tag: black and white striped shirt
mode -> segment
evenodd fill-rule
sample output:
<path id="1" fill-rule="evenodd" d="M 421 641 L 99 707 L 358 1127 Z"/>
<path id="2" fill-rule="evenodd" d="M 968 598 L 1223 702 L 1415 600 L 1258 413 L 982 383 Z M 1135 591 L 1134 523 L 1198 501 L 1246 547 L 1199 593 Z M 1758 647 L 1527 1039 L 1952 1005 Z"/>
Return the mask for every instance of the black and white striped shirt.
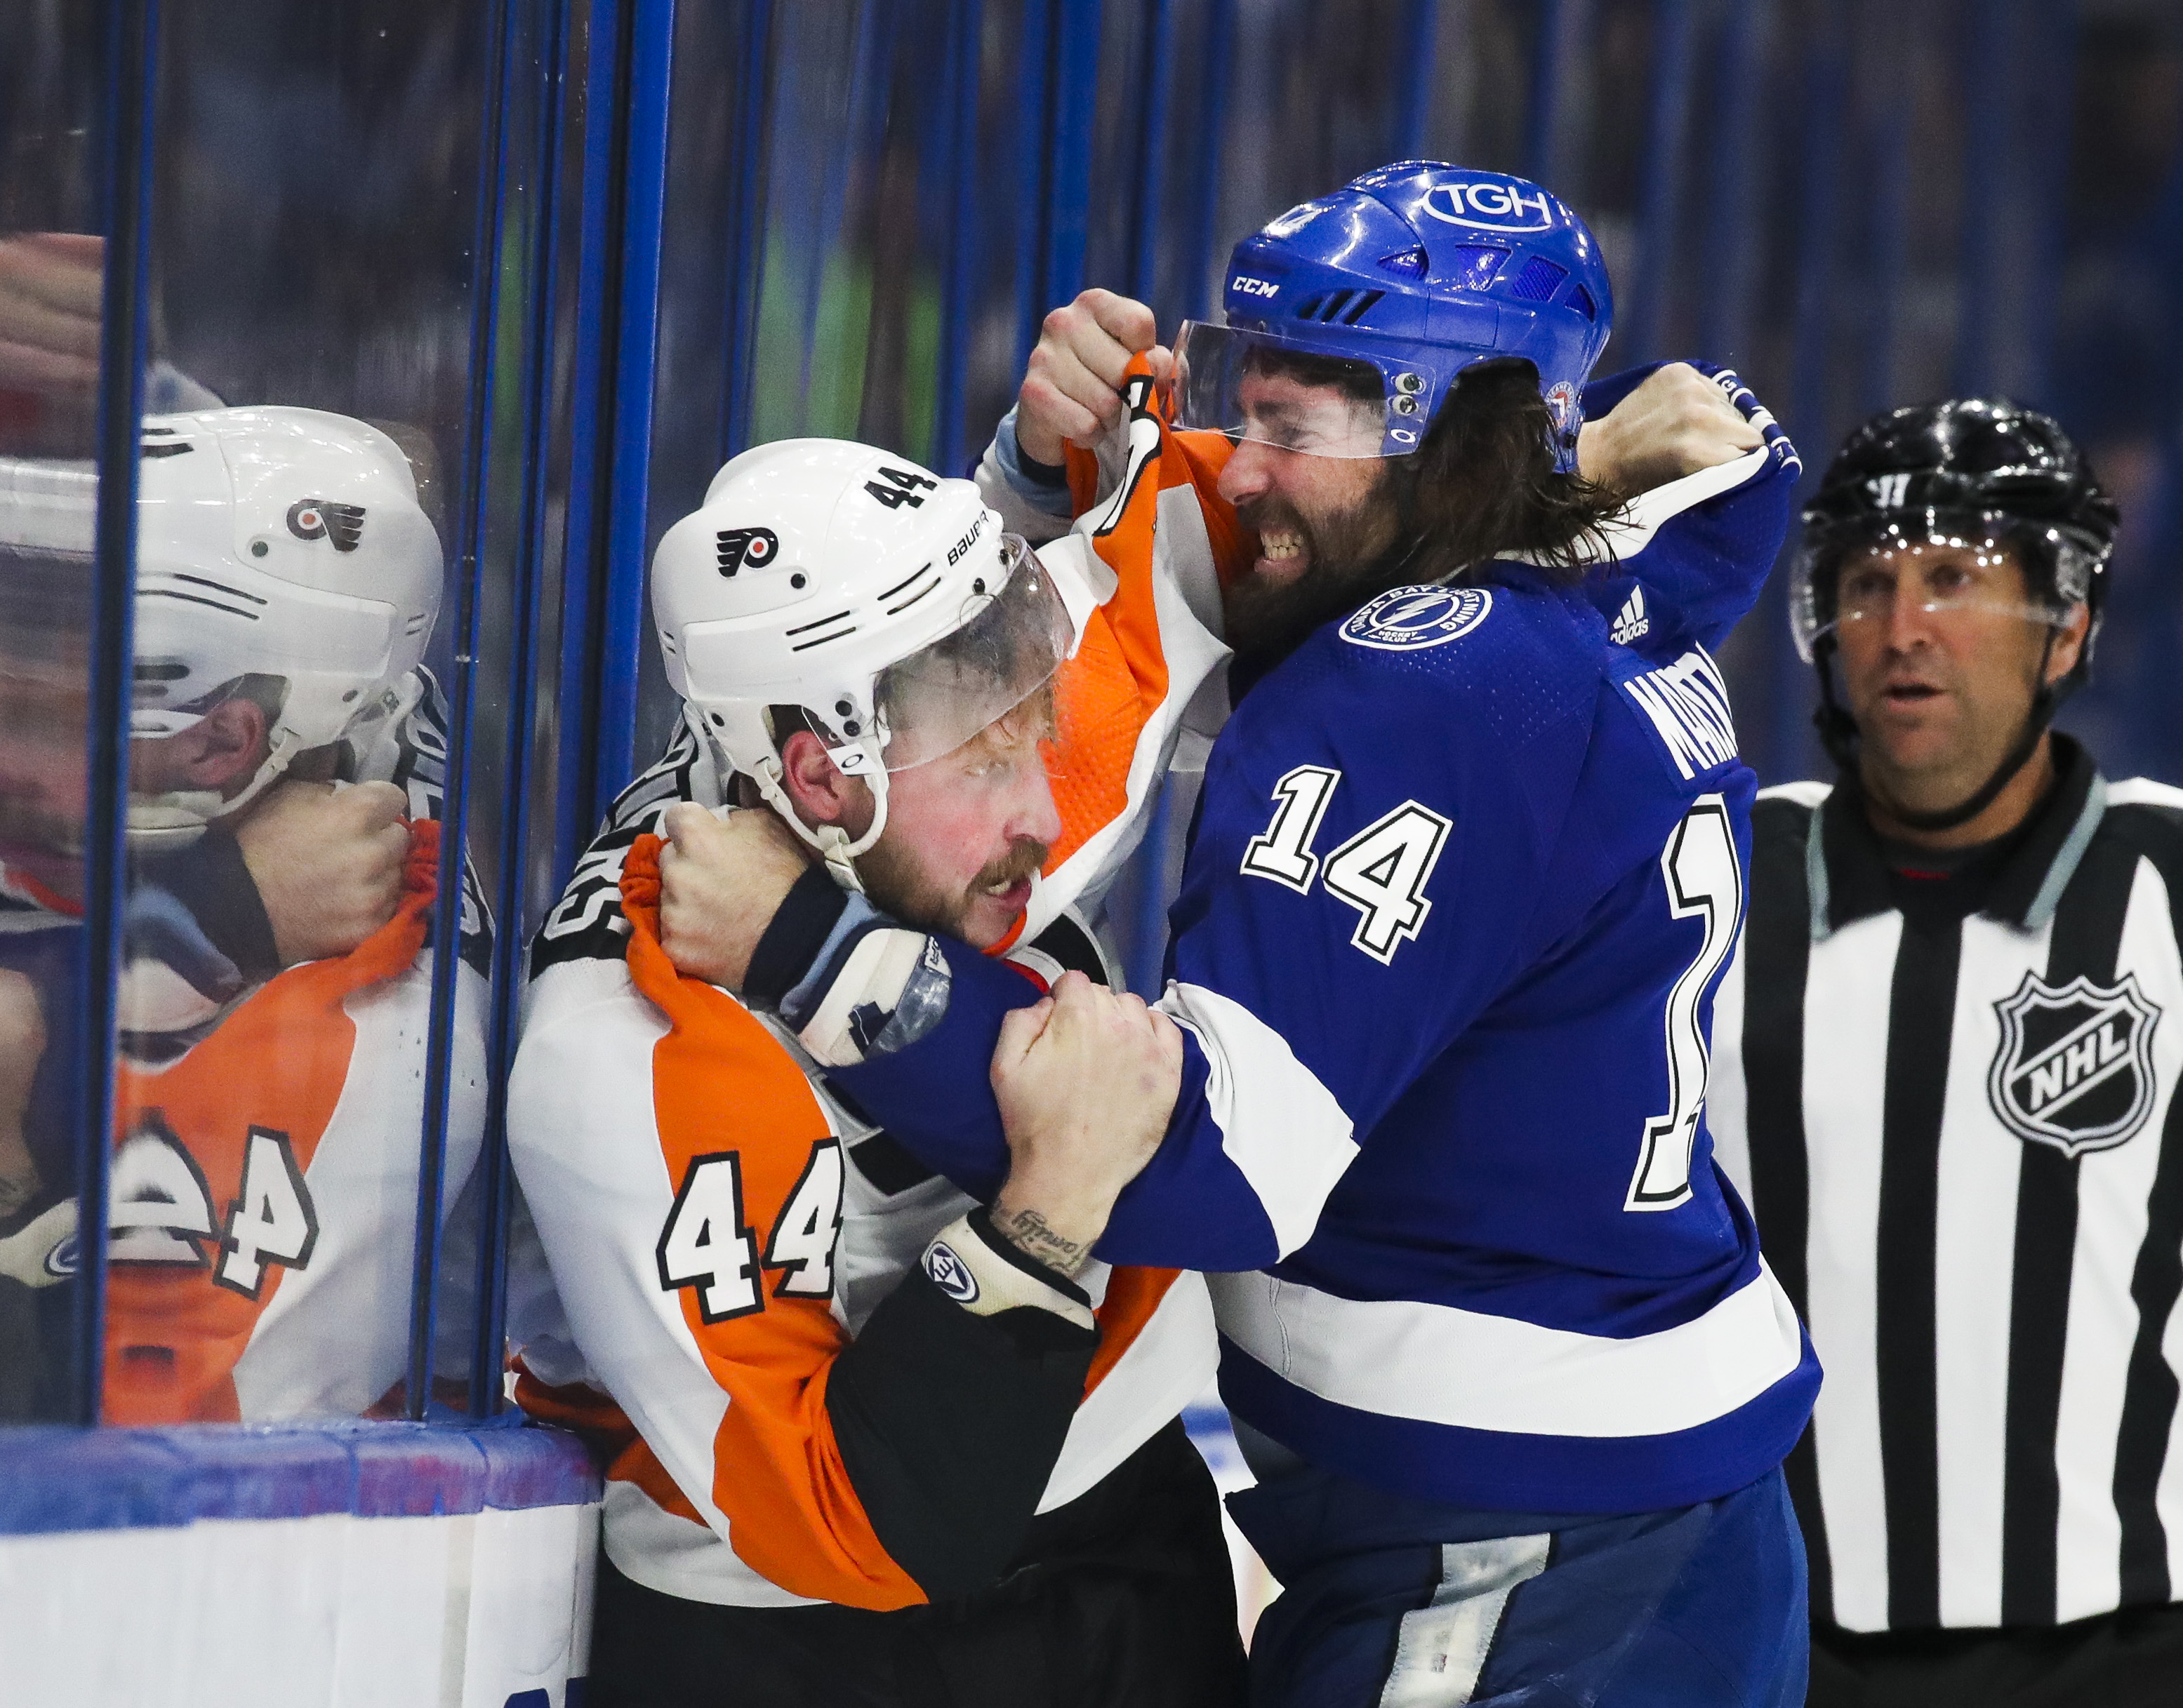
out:
<path id="1" fill-rule="evenodd" d="M 2057 737 L 2057 788 L 1970 901 L 1891 870 L 1854 796 L 1809 783 L 1764 791 L 1754 812 L 1751 907 L 1741 946 L 1716 1001 L 1710 1122 L 1720 1159 L 1752 1203 L 1769 1263 L 1805 1316 L 1826 1377 L 1811 1426 L 1788 1466 L 1810 1553 L 1814 1617 L 1856 1631 L 2046 1625 L 2183 1596 L 2183 1451 L 2175 1449 L 2183 1348 L 2183 975 L 2176 917 L 2183 904 L 2183 790 L 2141 780 L 2106 784 L 2075 744 Z"/>

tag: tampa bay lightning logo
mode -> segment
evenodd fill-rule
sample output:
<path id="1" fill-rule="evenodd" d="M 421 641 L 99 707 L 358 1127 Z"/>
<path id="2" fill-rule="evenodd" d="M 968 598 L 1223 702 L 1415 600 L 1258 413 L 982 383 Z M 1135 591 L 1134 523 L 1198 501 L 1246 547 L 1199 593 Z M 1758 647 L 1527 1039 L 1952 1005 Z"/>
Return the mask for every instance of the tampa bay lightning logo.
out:
<path id="1" fill-rule="evenodd" d="M 722 530 L 717 535 L 719 573 L 725 577 L 733 577 L 741 568 L 763 568 L 773 560 L 779 549 L 778 537 L 772 530 L 761 527 Z"/>
<path id="2" fill-rule="evenodd" d="M 1341 638 L 1353 644 L 1380 650 L 1406 651 L 1437 646 L 1458 638 L 1478 627 L 1490 613 L 1491 593 L 1482 588 L 1424 585 L 1397 588 L 1382 594 L 1351 616 L 1341 628 Z"/>
<path id="3" fill-rule="evenodd" d="M 958 1303 L 967 1305 L 975 1302 L 980 1295 L 979 1284 L 969 1267 L 948 1245 L 936 1239 L 925 1252 L 923 1264 L 928 1276 L 944 1295 Z"/>

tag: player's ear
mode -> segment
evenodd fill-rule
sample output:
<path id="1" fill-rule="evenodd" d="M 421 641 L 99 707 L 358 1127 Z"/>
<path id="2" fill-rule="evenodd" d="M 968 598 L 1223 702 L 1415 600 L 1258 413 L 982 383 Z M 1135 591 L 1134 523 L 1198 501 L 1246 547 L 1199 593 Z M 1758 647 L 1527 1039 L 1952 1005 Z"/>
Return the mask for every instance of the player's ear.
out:
<path id="1" fill-rule="evenodd" d="M 801 815 L 811 824 L 838 824 L 854 815 L 858 806 L 868 801 L 868 791 L 861 782 L 843 775 L 816 735 L 806 729 L 792 732 L 780 749 L 784 789 Z"/>
<path id="2" fill-rule="evenodd" d="M 170 738 L 175 744 L 182 787 L 225 794 L 250 781 L 269 751 L 266 713 L 253 700 L 239 694 L 216 705 L 194 725 Z"/>
<path id="3" fill-rule="evenodd" d="M 2057 633 L 2047 662 L 2045 679 L 2050 686 L 2074 669 L 2081 656 L 2091 624 L 2089 607 L 2080 603 L 2074 607 L 2068 620 Z"/>

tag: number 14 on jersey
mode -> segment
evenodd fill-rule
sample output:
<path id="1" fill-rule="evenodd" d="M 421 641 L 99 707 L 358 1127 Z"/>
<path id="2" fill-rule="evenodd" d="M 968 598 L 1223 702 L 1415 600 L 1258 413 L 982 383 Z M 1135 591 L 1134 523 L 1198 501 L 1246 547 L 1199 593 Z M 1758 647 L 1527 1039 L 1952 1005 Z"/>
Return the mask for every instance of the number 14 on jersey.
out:
<path id="1" fill-rule="evenodd" d="M 1303 764 L 1288 772 L 1275 785 L 1275 813 L 1267 829 L 1247 844 L 1241 869 L 1245 874 L 1267 879 L 1305 896 L 1319 880 L 1329 895 L 1358 912 L 1351 944 L 1383 965 L 1390 964 L 1397 948 L 1419 934 L 1432 906 L 1422 893 L 1443 848 L 1453 822 L 1411 799 L 1361 829 L 1323 859 L 1310 850 L 1341 773 L 1327 768 Z"/>
<path id="2" fill-rule="evenodd" d="M 1697 952 L 1675 981 L 1664 1006 L 1663 1032 L 1669 1106 L 1644 1125 L 1625 1208 L 1631 1212 L 1671 1211 L 1691 1200 L 1691 1164 L 1708 1079 L 1710 1051 L 1700 1006 L 1732 949 L 1743 909 L 1743 880 L 1732 822 L 1722 796 L 1709 793 L 1693 802 L 1658 857 L 1669 914 L 1674 920 L 1696 919 L 1703 929 Z M 1444 846 L 1452 821 L 1412 800 L 1376 819 L 1322 859 L 1312 848 L 1341 773 L 1305 764 L 1288 771 L 1274 786 L 1275 812 L 1265 831 L 1248 841 L 1241 871 L 1308 896 L 1315 882 L 1359 914 L 1350 942 L 1383 965 L 1421 930 L 1432 905 L 1422 893 Z"/>

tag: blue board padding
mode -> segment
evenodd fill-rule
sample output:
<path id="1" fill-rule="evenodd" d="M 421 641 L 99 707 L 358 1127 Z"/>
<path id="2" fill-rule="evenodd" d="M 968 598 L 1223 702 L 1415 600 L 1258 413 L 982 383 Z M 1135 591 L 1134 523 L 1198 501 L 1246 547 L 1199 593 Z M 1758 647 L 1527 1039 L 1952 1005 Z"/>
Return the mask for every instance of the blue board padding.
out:
<path id="1" fill-rule="evenodd" d="M 431 1516 L 591 1503 L 601 1496 L 601 1476 L 580 1442 L 564 1431 L 510 1422 L 464 1428 L 398 1422 L 345 1422 L 315 1427 L 189 1426 L 139 1429 L 38 1427 L 9 1430 L 0 1467 L 0 1536 L 183 1525 L 202 1519 L 265 1520 L 344 1513 L 363 1517 Z"/>

